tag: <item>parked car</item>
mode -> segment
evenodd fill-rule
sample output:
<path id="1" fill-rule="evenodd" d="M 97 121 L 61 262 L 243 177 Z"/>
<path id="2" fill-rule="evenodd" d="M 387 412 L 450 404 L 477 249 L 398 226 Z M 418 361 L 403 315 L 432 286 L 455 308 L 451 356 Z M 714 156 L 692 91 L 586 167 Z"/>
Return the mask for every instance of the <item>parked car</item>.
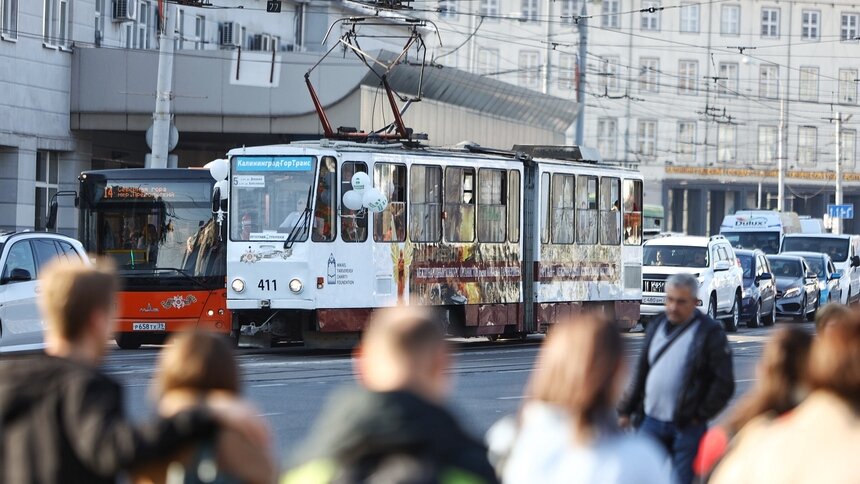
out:
<path id="1" fill-rule="evenodd" d="M 837 272 L 841 274 L 840 282 L 841 294 L 841 299 L 842 304 L 848 304 L 860 299 L 860 236 L 854 235 L 821 233 L 823 234 L 786 234 L 782 241 L 780 252 L 805 252 L 826 253 L 831 257 Z"/>
<path id="2" fill-rule="evenodd" d="M 768 255 L 767 257 L 776 280 L 777 292 L 777 315 L 782 316 L 790 316 L 800 320 L 805 318 L 810 321 L 814 319 L 819 303 L 818 279 L 816 274 L 812 272 L 803 257 L 790 255 Z"/>
<path id="3" fill-rule="evenodd" d="M 757 250 L 734 250 L 743 272 L 743 293 L 741 317 L 746 323 L 748 328 L 755 328 L 762 325 L 769 326 L 774 324 L 776 317 L 776 285 L 772 275 L 769 263 L 763 251 Z"/>
<path id="4" fill-rule="evenodd" d="M 43 348 L 43 323 L 37 306 L 38 280 L 39 270 L 47 263 L 59 257 L 86 263 L 90 263 L 81 243 L 74 239 L 59 234 L 31 232 L 0 233 L 0 265 L 2 269 L 0 276 L 0 352 L 38 350 Z"/>
<path id="5" fill-rule="evenodd" d="M 716 235 L 711 237 L 695 236 L 663 236 L 644 242 L 643 249 L 642 304 L 639 311 L 646 320 L 664 311 L 665 299 L 665 283 L 669 276 L 679 273 L 689 273 L 695 275 L 699 280 L 698 305 L 713 318 L 725 318 L 724 325 L 727 331 L 736 331 L 740 317 L 742 294 L 742 272 L 737 262 L 734 250 L 723 235 Z"/>
<path id="6" fill-rule="evenodd" d="M 819 305 L 823 305 L 831 302 L 840 302 L 842 289 L 840 283 L 842 274 L 837 271 L 829 255 L 821 253 L 801 252 L 785 252 L 784 255 L 795 255 L 803 257 L 809 266 L 812 272 L 816 273 L 818 278 L 819 300 Z"/>

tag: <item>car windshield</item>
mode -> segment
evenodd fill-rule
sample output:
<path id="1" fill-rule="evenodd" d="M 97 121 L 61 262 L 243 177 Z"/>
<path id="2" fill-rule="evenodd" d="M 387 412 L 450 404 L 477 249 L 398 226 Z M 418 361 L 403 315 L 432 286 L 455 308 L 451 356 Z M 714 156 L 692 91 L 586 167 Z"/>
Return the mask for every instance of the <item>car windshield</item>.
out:
<path id="1" fill-rule="evenodd" d="M 813 258 L 809 257 L 804 257 L 811 271 L 816 273 L 820 279 L 821 278 L 825 277 L 825 265 L 823 259 L 817 257 Z"/>
<path id="2" fill-rule="evenodd" d="M 675 246 L 659 245 L 646 245 L 643 249 L 643 265 L 650 266 L 687 267 L 695 267 L 702 268 L 709 266 L 708 251 L 706 247 Z"/>
<path id="3" fill-rule="evenodd" d="M 721 234 L 727 239 L 732 246 L 738 249 L 749 249 L 747 250 L 759 249 L 768 254 L 775 254 L 779 252 L 779 246 L 780 236 L 779 232 L 722 232 Z"/>
<path id="4" fill-rule="evenodd" d="M 741 264 L 743 272 L 743 278 L 747 279 L 751 279 L 753 276 L 753 257 L 750 255 L 744 255 L 738 254 L 737 257 Z"/>
<path id="5" fill-rule="evenodd" d="M 801 261 L 785 259 L 770 259 L 771 270 L 774 275 L 779 278 L 798 278 L 802 276 L 802 266 L 800 262 Z"/>
<path id="6" fill-rule="evenodd" d="M 847 260 L 849 249 L 849 240 L 842 238 L 814 237 L 786 237 L 783 243 L 782 252 L 789 252 L 795 251 L 804 252 L 815 252 L 828 254 L 834 262 L 843 262 Z"/>

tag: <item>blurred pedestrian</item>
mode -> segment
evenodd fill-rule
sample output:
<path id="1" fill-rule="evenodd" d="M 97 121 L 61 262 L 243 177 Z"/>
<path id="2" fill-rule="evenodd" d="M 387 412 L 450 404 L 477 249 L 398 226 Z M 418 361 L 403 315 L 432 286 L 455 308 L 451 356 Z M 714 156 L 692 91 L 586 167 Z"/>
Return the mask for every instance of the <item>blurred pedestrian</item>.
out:
<path id="1" fill-rule="evenodd" d="M 441 406 L 448 392 L 449 379 L 448 370 L 450 357 L 441 324 L 429 314 L 412 307 L 398 307 L 375 312 L 356 353 L 355 364 L 362 389 L 339 392 L 332 396 L 313 428 L 296 459 L 297 466 L 284 476 L 282 484 L 300 484 L 368 482 L 393 483 L 489 483 L 497 481 L 483 446 L 464 432 L 453 416 Z"/>
<path id="2" fill-rule="evenodd" d="M 810 483 L 847 484 L 860 482 L 860 466 L 857 461 L 857 451 L 860 447 L 860 320 L 855 316 L 848 320 L 837 321 L 827 325 L 815 339 L 809 358 L 808 377 L 812 392 L 799 406 L 756 434 L 745 437 L 740 445 L 732 450 L 715 470 L 713 483 L 753 483 L 757 484 Z"/>
<path id="3" fill-rule="evenodd" d="M 725 422 L 710 429 L 702 440 L 694 466 L 695 471 L 698 476 L 705 478 L 710 474 L 716 464 L 730 447 L 742 446 L 746 435 L 753 435 L 781 415 L 795 408 L 808 393 L 808 384 L 806 380 L 806 370 L 813 337 L 805 330 L 794 327 L 782 327 L 777 330 L 765 346 L 762 356 L 756 368 L 756 382 L 754 387 L 738 402 Z"/>
<path id="4" fill-rule="evenodd" d="M 670 482 L 671 476 L 665 453 L 653 440 L 639 435 L 621 432 L 617 425 L 615 407 L 623 387 L 624 377 L 622 340 L 618 326 L 588 316 L 554 325 L 542 347 L 529 386 L 528 399 L 521 411 L 516 429 L 510 433 L 516 437 L 510 452 L 502 465 L 501 474 L 506 483 L 661 484 Z"/>
<path id="5" fill-rule="evenodd" d="M 170 339 L 170 345 L 163 350 L 159 359 L 156 387 L 159 416 L 170 417 L 203 401 L 215 406 L 223 404 L 248 405 L 239 398 L 240 386 L 239 371 L 231 348 L 225 337 L 209 332 L 194 331 L 180 334 Z M 207 466 L 214 471 L 214 478 L 209 482 L 239 482 L 251 484 L 267 484 L 275 481 L 276 475 L 269 447 L 250 440 L 243 435 L 231 429 L 223 429 L 216 437 L 194 444 L 190 444 L 171 456 L 136 468 L 134 482 L 138 484 L 161 484 L 169 482 L 168 475 L 197 475 L 201 469 Z M 266 426 L 262 419 L 249 411 L 247 417 L 248 423 L 257 426 Z"/>
<path id="6" fill-rule="evenodd" d="M 674 480 L 679 484 L 690 484 L 693 479 L 692 464 L 709 421 L 725 408 L 734 391 L 734 379 L 731 353 L 726 336 L 721 325 L 697 309 L 698 280 L 690 274 L 674 274 L 666 280 L 666 311 L 648 325 L 644 347 L 638 361 L 634 377 L 619 406 L 619 421 L 622 426 L 635 425 L 640 431 L 657 439 L 671 456 Z"/>
<path id="7" fill-rule="evenodd" d="M 821 332 L 824 327 L 832 322 L 839 320 L 846 320 L 851 318 L 852 312 L 850 308 L 840 303 L 832 302 L 826 304 L 816 312 L 815 321 L 816 331 Z"/>
<path id="8" fill-rule="evenodd" d="M 220 409 L 197 407 L 180 412 L 168 419 L 157 418 L 140 427 L 133 427 L 124 415 L 121 386 L 99 370 L 113 326 L 117 280 L 112 269 L 65 262 L 56 262 L 41 270 L 39 304 L 46 326 L 45 336 L 46 354 L 33 357 L 4 359 L 0 364 L 0 482 L 20 484 L 33 483 L 114 483 L 118 473 L 136 463 L 170 454 L 186 443 L 213 436 L 220 421 L 253 437 L 259 431 L 253 426 L 240 427 L 234 423 L 241 420 L 241 408 L 221 405 Z"/>

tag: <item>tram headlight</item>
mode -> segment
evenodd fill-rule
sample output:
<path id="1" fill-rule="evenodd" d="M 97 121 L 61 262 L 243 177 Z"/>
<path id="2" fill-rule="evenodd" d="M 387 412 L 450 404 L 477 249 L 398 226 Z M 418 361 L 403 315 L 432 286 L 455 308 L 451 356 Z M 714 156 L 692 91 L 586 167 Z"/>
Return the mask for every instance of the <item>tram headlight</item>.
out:
<path id="1" fill-rule="evenodd" d="M 297 294 L 301 292 L 303 288 L 303 284 L 302 283 L 299 279 L 295 278 L 289 282 L 289 288 L 292 292 Z"/>
<path id="2" fill-rule="evenodd" d="M 235 278 L 231 283 L 231 287 L 234 292 L 238 293 L 242 293 L 245 289 L 245 281 L 240 278 Z"/>

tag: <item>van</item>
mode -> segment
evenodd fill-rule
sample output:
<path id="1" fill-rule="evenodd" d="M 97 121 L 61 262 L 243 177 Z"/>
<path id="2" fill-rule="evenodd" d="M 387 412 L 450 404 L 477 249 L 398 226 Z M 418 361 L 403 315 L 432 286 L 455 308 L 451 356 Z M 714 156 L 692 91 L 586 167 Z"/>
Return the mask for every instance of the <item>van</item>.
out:
<path id="1" fill-rule="evenodd" d="M 860 236 L 854 235 L 821 233 L 823 234 L 788 234 L 783 239 L 780 252 L 807 252 L 824 253 L 830 256 L 837 271 L 841 274 L 840 285 L 842 289 L 841 302 L 847 304 L 860 298 Z"/>
<path id="2" fill-rule="evenodd" d="M 795 212 L 781 212 L 766 210 L 741 210 L 732 215 L 725 216 L 720 228 L 720 232 L 735 249 L 761 250 L 766 254 L 778 254 L 783 235 L 801 232 L 800 220 Z"/>

